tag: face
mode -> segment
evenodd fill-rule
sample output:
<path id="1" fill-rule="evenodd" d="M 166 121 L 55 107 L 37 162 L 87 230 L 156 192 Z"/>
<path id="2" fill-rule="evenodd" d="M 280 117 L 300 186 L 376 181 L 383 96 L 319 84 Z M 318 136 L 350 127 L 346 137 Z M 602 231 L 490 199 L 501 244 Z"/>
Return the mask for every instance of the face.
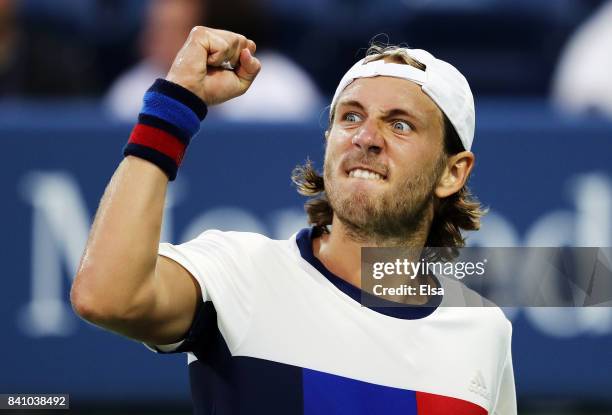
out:
<path id="1" fill-rule="evenodd" d="M 379 77 L 357 79 L 346 88 L 338 99 L 331 128 L 329 132 L 325 157 L 324 174 L 326 193 L 337 219 L 341 220 L 347 228 L 363 236 L 401 237 L 417 230 L 433 216 L 434 190 L 444 168 L 442 114 L 433 101 L 424 93 L 419 85 L 403 79 L 379 76 Z"/>

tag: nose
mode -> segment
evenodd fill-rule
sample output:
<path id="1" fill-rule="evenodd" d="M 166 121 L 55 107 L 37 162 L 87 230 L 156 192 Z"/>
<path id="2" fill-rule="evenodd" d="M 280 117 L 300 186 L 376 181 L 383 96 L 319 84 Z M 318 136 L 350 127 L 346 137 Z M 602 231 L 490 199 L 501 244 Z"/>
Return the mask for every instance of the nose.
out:
<path id="1" fill-rule="evenodd" d="M 361 126 L 352 138 L 352 144 L 358 147 L 366 154 L 380 154 L 384 145 L 384 141 L 374 120 L 368 120 L 361 125 Z"/>

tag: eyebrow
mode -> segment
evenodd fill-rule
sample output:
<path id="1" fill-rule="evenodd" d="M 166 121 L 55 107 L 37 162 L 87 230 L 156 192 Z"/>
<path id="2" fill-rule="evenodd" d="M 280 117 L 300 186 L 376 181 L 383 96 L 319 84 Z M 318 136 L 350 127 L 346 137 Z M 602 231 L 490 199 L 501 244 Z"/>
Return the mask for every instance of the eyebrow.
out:
<path id="1" fill-rule="evenodd" d="M 423 121 L 416 115 L 403 109 L 395 108 L 397 109 L 392 109 L 382 113 L 382 118 L 388 119 L 400 116 L 404 116 L 420 122 Z M 364 112 L 366 111 L 364 106 L 359 101 L 353 100 L 349 100 L 347 101 L 340 101 L 337 105 L 338 108 L 345 106 L 357 108 Z"/>
<path id="2" fill-rule="evenodd" d="M 349 100 L 347 101 L 341 101 L 336 105 L 336 109 L 337 108 L 344 106 L 356 107 L 365 112 L 365 108 L 359 101 L 353 100 Z"/>

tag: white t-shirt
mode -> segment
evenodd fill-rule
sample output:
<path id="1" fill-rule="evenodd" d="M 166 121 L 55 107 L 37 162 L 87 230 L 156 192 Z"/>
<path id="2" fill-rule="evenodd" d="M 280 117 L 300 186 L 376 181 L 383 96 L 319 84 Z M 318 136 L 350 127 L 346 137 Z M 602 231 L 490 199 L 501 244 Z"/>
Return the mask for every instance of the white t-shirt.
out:
<path id="1" fill-rule="evenodd" d="M 447 307 L 442 304 L 436 307 L 403 307 L 372 309 L 360 305 L 360 290 L 329 272 L 312 253 L 312 229 L 304 229 L 287 240 L 273 240 L 256 233 L 209 231 L 182 245 L 161 244 L 159 253 L 179 263 L 191 273 L 200 284 L 204 301 L 187 339 L 175 345 L 156 346 L 162 352 L 187 351 L 195 414 L 352 414 L 416 414 L 420 415 L 517 414 L 511 354 L 511 325 L 498 307 Z"/>

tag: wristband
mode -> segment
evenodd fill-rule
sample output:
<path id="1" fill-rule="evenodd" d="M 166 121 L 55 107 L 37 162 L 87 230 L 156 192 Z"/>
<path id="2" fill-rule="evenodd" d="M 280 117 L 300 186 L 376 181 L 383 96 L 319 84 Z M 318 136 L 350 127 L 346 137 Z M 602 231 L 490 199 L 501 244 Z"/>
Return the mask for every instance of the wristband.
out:
<path id="1" fill-rule="evenodd" d="M 207 106 L 199 97 L 179 85 L 163 79 L 157 79 L 144 95 L 142 108 L 138 118 L 138 122 L 132 131 L 128 142 L 123 151 L 124 156 L 132 155 L 146 160 L 156 165 L 165 172 L 171 182 L 175 179 L 187 147 L 192 137 L 199 131 L 200 123 L 205 117 L 207 113 Z"/>

